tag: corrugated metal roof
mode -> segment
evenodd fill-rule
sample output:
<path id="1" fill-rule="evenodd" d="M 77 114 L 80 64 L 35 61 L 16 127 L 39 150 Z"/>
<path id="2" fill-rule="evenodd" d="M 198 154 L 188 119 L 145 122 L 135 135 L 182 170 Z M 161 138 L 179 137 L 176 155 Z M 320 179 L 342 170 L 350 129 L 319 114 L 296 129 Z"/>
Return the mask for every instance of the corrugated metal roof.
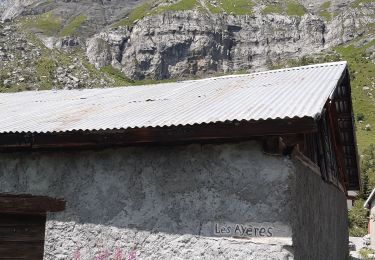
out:
<path id="1" fill-rule="evenodd" d="M 130 128 L 157 127 L 235 121 L 242 121 L 309 117 L 314 118 L 320 114 L 324 105 L 334 90 L 346 67 L 346 62 L 337 62 L 278 70 L 242 75 L 236 75 L 182 82 L 128 87 L 100 89 L 68 90 L 26 92 L 6 94 L 0 94 L 0 133 L 25 132 L 61 132 L 77 130 L 124 129 Z"/>

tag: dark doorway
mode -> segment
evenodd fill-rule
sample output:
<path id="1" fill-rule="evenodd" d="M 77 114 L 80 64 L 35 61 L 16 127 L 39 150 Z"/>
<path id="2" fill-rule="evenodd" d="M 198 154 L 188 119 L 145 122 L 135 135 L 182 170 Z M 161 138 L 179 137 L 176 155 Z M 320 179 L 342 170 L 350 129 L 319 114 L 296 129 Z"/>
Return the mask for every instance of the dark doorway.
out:
<path id="1" fill-rule="evenodd" d="M 19 259 L 38 260 L 43 259 L 44 243 L 45 232 L 46 216 L 45 214 L 40 215 L 8 214 L 0 214 L 0 259 Z"/>

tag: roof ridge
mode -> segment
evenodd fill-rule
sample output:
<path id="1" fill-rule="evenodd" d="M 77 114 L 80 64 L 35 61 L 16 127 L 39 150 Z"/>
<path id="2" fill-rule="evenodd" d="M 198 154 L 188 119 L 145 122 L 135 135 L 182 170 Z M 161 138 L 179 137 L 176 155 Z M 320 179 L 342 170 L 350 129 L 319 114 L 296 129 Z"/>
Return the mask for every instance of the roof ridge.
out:
<path id="1" fill-rule="evenodd" d="M 341 61 L 337 62 L 333 62 L 314 64 L 309 65 L 286 68 L 271 70 L 242 74 L 234 74 L 215 77 L 211 77 L 199 79 L 193 79 L 185 80 L 174 82 L 163 82 L 155 84 L 134 85 L 114 87 L 103 88 L 97 87 L 99 88 L 94 88 L 78 89 L 68 90 L 64 89 L 62 90 L 56 89 L 37 91 L 26 91 L 14 93 L 0 93 L 0 96 L 10 94 L 18 94 L 33 93 L 60 92 L 67 91 L 71 92 L 75 91 L 79 92 L 84 91 L 109 90 L 125 88 L 142 87 L 153 87 L 162 85 L 166 85 L 180 83 L 196 82 L 213 80 L 229 78 L 239 78 L 252 76 L 263 75 L 282 72 L 299 70 L 316 68 L 321 67 L 335 66 L 342 65 L 347 65 L 347 61 Z"/>
<path id="2" fill-rule="evenodd" d="M 180 81 L 183 82 L 189 81 L 210 80 L 218 79 L 227 78 L 242 77 L 254 75 L 258 75 L 275 73 L 288 71 L 295 70 L 308 69 L 320 67 L 336 66 L 341 65 L 347 65 L 347 61 L 339 61 L 337 62 L 332 62 L 324 63 L 312 64 L 308 65 L 291 67 L 279 69 L 255 72 L 242 74 L 234 74 L 221 76 L 217 77 L 213 77 L 195 80 L 192 80 Z"/>

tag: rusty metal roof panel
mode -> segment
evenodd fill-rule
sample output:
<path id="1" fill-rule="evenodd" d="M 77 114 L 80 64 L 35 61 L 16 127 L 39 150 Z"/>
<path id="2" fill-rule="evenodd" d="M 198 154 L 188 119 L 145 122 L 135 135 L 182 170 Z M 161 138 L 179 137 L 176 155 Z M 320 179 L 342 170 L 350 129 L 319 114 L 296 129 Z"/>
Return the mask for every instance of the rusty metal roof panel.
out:
<path id="1" fill-rule="evenodd" d="M 25 132 L 45 133 L 50 132 L 63 132 L 77 130 L 123 129 L 134 128 L 172 126 L 234 121 L 243 121 L 309 117 L 314 118 L 320 115 L 324 105 L 334 90 L 346 67 L 346 62 L 336 62 L 241 75 L 236 75 L 172 83 L 127 87 L 99 89 L 41 91 L 0 94 L 0 133 Z"/>

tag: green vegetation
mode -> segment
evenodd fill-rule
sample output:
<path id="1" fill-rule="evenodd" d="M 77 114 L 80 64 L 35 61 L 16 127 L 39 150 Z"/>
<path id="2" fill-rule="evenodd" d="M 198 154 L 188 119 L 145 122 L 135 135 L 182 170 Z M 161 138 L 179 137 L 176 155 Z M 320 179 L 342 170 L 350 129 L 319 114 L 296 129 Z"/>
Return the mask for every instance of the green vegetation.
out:
<path id="1" fill-rule="evenodd" d="M 214 14 L 221 13 L 223 10 L 219 7 L 221 6 L 218 6 L 214 5 L 209 2 L 208 3 L 207 1 L 206 6 L 208 9 L 210 13 Z"/>
<path id="2" fill-rule="evenodd" d="M 357 8 L 361 6 L 363 4 L 367 4 L 374 3 L 374 0 L 358 0 L 354 1 L 351 5 L 352 7 Z"/>
<path id="3" fill-rule="evenodd" d="M 152 7 L 153 3 L 153 1 L 149 1 L 145 3 L 140 5 L 134 9 L 129 13 L 128 17 L 119 21 L 112 25 L 112 27 L 127 26 L 132 26 L 134 23 L 136 21 L 150 14 L 151 13 L 149 13 Z"/>
<path id="4" fill-rule="evenodd" d="M 363 151 L 361 158 L 361 177 L 362 189 L 359 195 L 359 200 L 355 201 L 354 207 L 349 211 L 349 232 L 351 236 L 364 236 L 367 232 L 367 225 L 368 211 L 363 208 L 364 201 L 367 199 L 375 185 L 375 145 L 371 144 L 370 146 Z M 373 218 L 375 216 L 370 216 Z"/>
<path id="5" fill-rule="evenodd" d="M 124 76 L 124 75 L 120 70 L 116 69 L 110 65 L 103 67 L 99 70 L 109 75 L 115 82 L 115 86 L 125 86 L 135 82 L 134 81 Z"/>
<path id="6" fill-rule="evenodd" d="M 241 15 L 252 14 L 252 8 L 254 7 L 254 3 L 252 1 L 248 0 L 234 0 L 236 1 L 228 0 L 221 0 L 220 3 L 221 6 L 226 13 L 230 14 Z"/>
<path id="7" fill-rule="evenodd" d="M 350 70 L 352 89 L 352 96 L 354 111 L 354 115 L 362 115 L 364 119 L 361 123 L 357 119 L 356 126 L 357 140 L 360 153 L 370 144 L 375 144 L 375 134 L 371 131 L 366 130 L 365 126 L 368 124 L 375 127 L 375 104 L 372 97 L 373 91 L 371 88 L 375 80 L 375 64 L 370 61 L 366 56 L 365 52 L 367 48 L 375 45 L 375 40 L 372 41 L 360 47 L 355 47 L 354 45 L 344 46 L 336 48 L 336 51 L 341 55 L 343 59 L 348 61 Z"/>
<path id="8" fill-rule="evenodd" d="M 42 57 L 37 62 L 36 66 L 36 70 L 41 87 L 40 89 L 49 89 L 53 86 L 52 85 L 51 79 L 53 78 L 53 74 L 56 67 L 56 66 L 55 62 L 51 59 L 50 58 Z"/>
<path id="9" fill-rule="evenodd" d="M 363 208 L 364 201 L 363 199 L 359 199 L 354 202 L 354 204 L 353 208 L 349 210 L 348 214 L 349 228 L 349 232 L 350 236 L 354 236 L 359 237 L 363 236 L 367 234 L 367 225 L 368 221 L 367 216 L 367 210 Z"/>
<path id="10" fill-rule="evenodd" d="M 374 94 L 375 70 L 375 64 L 367 57 L 366 50 L 371 47 L 375 46 L 375 40 L 363 44 L 361 41 L 368 35 L 364 35 L 363 37 L 348 45 L 337 47 L 335 50 L 340 54 L 342 58 L 348 62 L 351 79 L 352 95 L 353 108 L 356 122 L 356 131 L 359 154 L 361 155 L 361 174 L 362 190 L 359 196 L 360 200 L 357 201 L 354 208 L 349 211 L 349 231 L 352 236 L 362 236 L 367 234 L 367 211 L 361 209 L 363 202 L 367 198 L 371 191 L 375 186 L 375 135 L 371 129 L 366 129 L 366 125 L 375 126 L 375 101 L 372 95 Z M 367 29 L 372 32 L 371 24 Z M 355 43 L 359 44 L 356 47 Z"/>
<path id="11" fill-rule="evenodd" d="M 228 14 L 241 15 L 252 14 L 253 12 L 254 2 L 249 0 L 221 0 L 216 6 L 208 1 L 205 1 L 204 4 L 207 9 L 206 10 L 198 0 L 181 0 L 169 4 L 164 0 L 149 0 L 149 1 L 140 5 L 134 9 L 129 13 L 127 17 L 113 24 L 112 27 L 113 28 L 121 26 L 133 26 L 134 22 L 139 20 L 145 17 L 150 15 L 154 15 L 170 11 L 180 11 L 193 10 L 204 11 L 208 11 L 215 14 L 224 12 Z"/>
<path id="12" fill-rule="evenodd" d="M 331 2 L 329 1 L 325 2 L 320 6 L 319 16 L 323 17 L 326 21 L 330 21 L 332 18 L 332 16 L 328 9 L 330 8 L 331 4 Z"/>
<path id="13" fill-rule="evenodd" d="M 146 79 L 134 81 L 135 82 L 130 85 L 146 85 L 162 83 L 168 83 L 175 82 L 178 80 L 173 78 L 167 79 L 158 80 L 147 78 Z"/>
<path id="14" fill-rule="evenodd" d="M 68 24 L 64 26 L 64 28 L 60 31 L 59 35 L 62 36 L 70 36 L 74 35 L 77 29 L 86 21 L 87 17 L 84 15 L 81 15 L 74 17 Z"/>
<path id="15" fill-rule="evenodd" d="M 322 55 L 311 57 L 313 56 L 304 56 L 300 59 L 290 60 L 285 63 L 285 62 L 278 63 L 276 62 L 270 62 L 269 66 L 268 67 L 272 69 L 279 69 L 287 67 L 296 67 L 314 64 L 330 62 L 334 62 L 342 60 L 340 55 L 338 54 L 322 54 Z"/>
<path id="16" fill-rule="evenodd" d="M 41 56 L 35 62 L 32 66 L 34 66 L 36 70 L 35 76 L 39 86 L 39 88 L 44 90 L 52 88 L 53 83 L 52 81 L 54 72 L 57 67 L 56 59 L 52 56 L 52 51 L 45 47 L 35 35 L 31 33 L 27 32 L 26 35 L 29 41 L 40 48 L 41 48 Z M 60 61 L 63 63 L 63 60 Z"/>
<path id="17" fill-rule="evenodd" d="M 30 29 L 37 30 L 48 36 L 70 36 L 75 34 L 77 29 L 86 21 L 87 17 L 84 15 L 79 15 L 72 18 L 64 27 L 62 20 L 54 15 L 50 12 L 29 18 L 22 18 L 19 22 L 23 29 Z"/>
<path id="18" fill-rule="evenodd" d="M 283 14 L 284 10 L 281 4 L 272 4 L 267 6 L 263 9 L 262 13 L 265 14 L 273 14 L 271 13 L 279 14 Z"/>
<path id="19" fill-rule="evenodd" d="M 364 150 L 362 155 L 361 158 L 361 174 L 362 190 L 360 195 L 363 199 L 367 199 L 375 185 L 375 144 L 370 144 L 370 146 Z"/>
<path id="20" fill-rule="evenodd" d="M 361 250 L 360 248 L 359 254 L 362 260 L 369 260 L 374 259 L 368 255 L 373 254 L 375 253 L 375 251 L 369 248 L 362 248 Z"/>
<path id="21" fill-rule="evenodd" d="M 331 2 L 329 1 L 327 1 L 323 3 L 320 7 L 322 9 L 326 9 L 330 8 L 331 4 Z"/>
<path id="22" fill-rule="evenodd" d="M 326 21 L 330 21 L 332 18 L 332 16 L 330 12 L 326 10 L 323 10 L 319 12 L 319 16 L 320 16 L 326 20 Z"/>
<path id="23" fill-rule="evenodd" d="M 292 16 L 303 16 L 305 13 L 305 9 L 302 5 L 297 2 L 293 0 L 288 0 L 287 3 L 287 7 L 286 11 L 287 15 Z"/>
<path id="24" fill-rule="evenodd" d="M 255 5 L 254 1 L 248 0 L 220 0 L 217 6 L 215 6 L 211 3 L 209 1 L 205 1 L 205 5 L 209 11 L 210 13 L 214 13 L 215 14 L 224 12 L 228 14 L 239 15 L 243 15 L 252 14 L 253 12 L 253 8 Z"/>
<path id="25" fill-rule="evenodd" d="M 131 27 L 137 21 L 147 16 L 169 11 L 178 11 L 191 10 L 198 6 L 199 2 L 196 0 L 181 0 L 169 5 L 162 5 L 154 8 L 159 1 L 149 1 L 140 5 L 134 9 L 129 13 L 128 17 L 117 22 L 112 25 L 113 28 L 121 26 L 127 26 Z"/>
<path id="26" fill-rule="evenodd" d="M 305 8 L 300 4 L 296 1 L 292 0 L 289 0 L 284 3 L 275 3 L 268 5 L 263 9 L 262 13 L 265 14 L 273 14 L 271 13 L 278 14 L 286 14 L 290 16 L 303 16 L 305 13 Z"/>
<path id="27" fill-rule="evenodd" d="M 182 0 L 170 5 L 166 5 L 159 7 L 156 9 L 156 13 L 161 13 L 169 11 L 181 11 L 192 10 L 199 5 L 199 2 L 196 0 Z"/>
<path id="28" fill-rule="evenodd" d="M 61 21 L 60 19 L 55 17 L 52 13 L 48 12 L 38 16 L 32 19 L 27 20 L 24 24 L 28 27 L 34 28 L 39 30 L 45 34 L 49 36 L 52 36 L 57 34 L 61 27 Z"/>
<path id="29" fill-rule="evenodd" d="M 4 83 L 4 81 L 8 79 L 8 75 L 12 74 L 11 73 L 11 71 L 9 67 L 5 67 L 0 70 L 0 93 L 7 92 L 8 92 L 8 85 L 7 87 Z"/>
<path id="30" fill-rule="evenodd" d="M 88 71 L 90 78 L 100 78 L 102 77 L 101 72 L 94 67 L 85 57 L 82 57 L 82 64 L 84 68 Z"/>

